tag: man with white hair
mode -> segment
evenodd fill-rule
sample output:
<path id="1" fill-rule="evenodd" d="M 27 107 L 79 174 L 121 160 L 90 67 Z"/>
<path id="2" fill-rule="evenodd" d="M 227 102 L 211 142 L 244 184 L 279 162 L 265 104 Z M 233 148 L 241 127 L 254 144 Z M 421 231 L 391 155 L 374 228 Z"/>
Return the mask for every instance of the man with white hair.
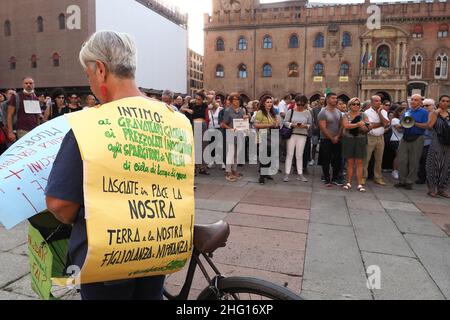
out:
<path id="1" fill-rule="evenodd" d="M 425 184 L 426 182 L 426 162 L 428 154 L 429 149 L 432 142 L 432 133 L 428 128 L 425 132 L 424 137 L 424 146 L 421 157 L 420 161 L 418 174 L 418 178 L 415 182 L 417 183 L 415 184 Z M 427 110 L 429 114 L 435 111 L 435 101 L 432 99 L 424 99 L 423 104 L 423 108 Z"/>
<path id="2" fill-rule="evenodd" d="M 422 99 L 421 95 L 416 94 L 411 97 L 410 106 L 402 117 L 408 116 L 412 117 L 415 122 L 414 126 L 410 128 L 404 128 L 404 134 L 399 146 L 398 155 L 399 182 L 395 186 L 399 188 L 404 188 L 408 190 L 412 190 L 412 186 L 417 177 L 417 173 L 419 168 L 419 164 L 424 144 L 424 137 L 425 131 L 428 127 L 428 111 L 422 108 Z"/>
<path id="3" fill-rule="evenodd" d="M 173 105 L 173 100 L 174 94 L 169 90 L 164 90 L 162 94 L 162 102 L 166 103 L 168 105 L 175 111 L 179 111 L 178 108 Z"/>
<path id="4" fill-rule="evenodd" d="M 106 146 L 110 140 L 105 140 L 104 129 L 98 126 L 99 119 L 110 118 L 109 126 L 116 142 L 137 149 L 143 141 L 150 147 L 150 138 L 175 136 L 175 131 L 165 131 L 164 136 L 151 129 L 152 125 L 138 126 L 132 124 L 132 120 L 141 123 L 159 123 L 163 118 L 166 126 L 172 124 L 180 135 L 187 137 L 185 141 L 192 144 L 193 138 L 190 123 L 180 114 L 169 110 L 167 105 L 144 97 L 135 82 L 137 48 L 129 35 L 112 31 L 99 31 L 92 35 L 80 51 L 80 62 L 88 79 L 92 91 L 102 104 L 102 108 L 72 113 L 67 118 L 71 128 L 62 142 L 50 174 L 45 192 L 47 209 L 62 223 L 73 225 L 68 247 L 69 265 L 80 267 L 81 291 L 82 300 L 162 300 L 164 279 L 164 272 L 154 271 L 152 266 L 159 258 L 151 255 L 153 243 L 148 235 L 148 242 L 138 236 L 148 230 L 152 233 L 165 226 L 163 219 L 148 220 L 150 213 L 145 219 L 131 213 L 131 220 L 127 211 L 132 209 L 129 201 L 140 202 L 150 198 L 142 187 L 155 186 L 162 180 L 169 191 L 176 186 L 183 192 L 183 210 L 178 210 L 175 219 L 187 213 L 194 213 L 194 199 L 186 200 L 193 187 L 194 169 L 193 152 L 189 149 L 185 168 L 181 166 L 176 171 L 187 175 L 184 182 L 170 179 L 162 179 L 155 173 L 141 173 L 123 166 L 124 160 L 139 163 L 148 153 L 126 152 L 126 147 L 113 157 Z M 133 224 L 133 241 L 123 240 L 116 226 L 125 226 Z M 166 170 L 173 170 L 168 159 L 158 158 L 157 164 Z M 119 123 L 126 118 L 128 133 L 121 132 Z M 100 177 L 111 180 L 101 187 Z M 155 266 L 155 270 L 166 270 L 162 267 Z M 161 266 L 167 264 L 161 259 Z M 85 128 L 90 128 L 87 135 Z"/>

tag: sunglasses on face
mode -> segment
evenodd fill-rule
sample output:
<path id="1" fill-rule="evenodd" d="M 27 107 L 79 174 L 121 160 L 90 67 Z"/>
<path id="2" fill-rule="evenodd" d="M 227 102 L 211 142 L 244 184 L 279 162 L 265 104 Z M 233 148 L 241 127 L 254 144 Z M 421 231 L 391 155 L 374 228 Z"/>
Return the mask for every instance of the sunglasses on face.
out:
<path id="1" fill-rule="evenodd" d="M 65 99 L 65 97 L 64 96 L 61 96 L 57 97 L 57 99 Z"/>
<path id="2" fill-rule="evenodd" d="M 355 106 L 359 106 L 362 104 L 358 103 L 353 103 L 350 105 Z"/>

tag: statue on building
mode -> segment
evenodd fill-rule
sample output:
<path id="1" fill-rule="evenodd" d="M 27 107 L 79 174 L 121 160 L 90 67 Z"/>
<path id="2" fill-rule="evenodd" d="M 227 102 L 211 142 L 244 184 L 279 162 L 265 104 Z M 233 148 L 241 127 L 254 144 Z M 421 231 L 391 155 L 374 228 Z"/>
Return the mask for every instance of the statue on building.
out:
<path id="1" fill-rule="evenodd" d="M 377 51 L 377 65 L 378 69 L 379 67 L 388 68 L 389 66 L 389 47 L 388 47 L 385 45 L 381 46 L 380 46 Z"/>

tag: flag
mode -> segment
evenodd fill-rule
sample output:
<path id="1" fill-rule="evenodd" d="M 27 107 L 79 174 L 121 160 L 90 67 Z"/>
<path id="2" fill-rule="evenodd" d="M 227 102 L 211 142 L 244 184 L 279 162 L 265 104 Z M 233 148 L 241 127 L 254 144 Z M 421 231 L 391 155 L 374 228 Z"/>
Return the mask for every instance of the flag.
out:
<path id="1" fill-rule="evenodd" d="M 364 53 L 361 60 L 361 65 L 364 65 L 365 64 L 366 56 L 366 52 L 364 52 Z"/>
<path id="2" fill-rule="evenodd" d="M 371 68 L 372 68 L 372 64 L 373 62 L 372 58 L 372 54 L 370 53 L 369 52 L 368 59 L 368 67 Z"/>

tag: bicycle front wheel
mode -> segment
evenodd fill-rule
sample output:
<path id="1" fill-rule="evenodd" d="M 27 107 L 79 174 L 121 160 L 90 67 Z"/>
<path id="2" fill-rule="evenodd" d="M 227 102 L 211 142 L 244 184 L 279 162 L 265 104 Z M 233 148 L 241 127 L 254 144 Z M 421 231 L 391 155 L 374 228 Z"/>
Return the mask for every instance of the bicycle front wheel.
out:
<path id="1" fill-rule="evenodd" d="M 297 295 L 288 289 L 267 281 L 255 278 L 243 277 L 230 277 L 228 278 L 223 278 L 218 280 L 218 291 L 211 288 L 207 288 L 198 296 L 197 300 L 302 300 L 300 296 Z"/>

